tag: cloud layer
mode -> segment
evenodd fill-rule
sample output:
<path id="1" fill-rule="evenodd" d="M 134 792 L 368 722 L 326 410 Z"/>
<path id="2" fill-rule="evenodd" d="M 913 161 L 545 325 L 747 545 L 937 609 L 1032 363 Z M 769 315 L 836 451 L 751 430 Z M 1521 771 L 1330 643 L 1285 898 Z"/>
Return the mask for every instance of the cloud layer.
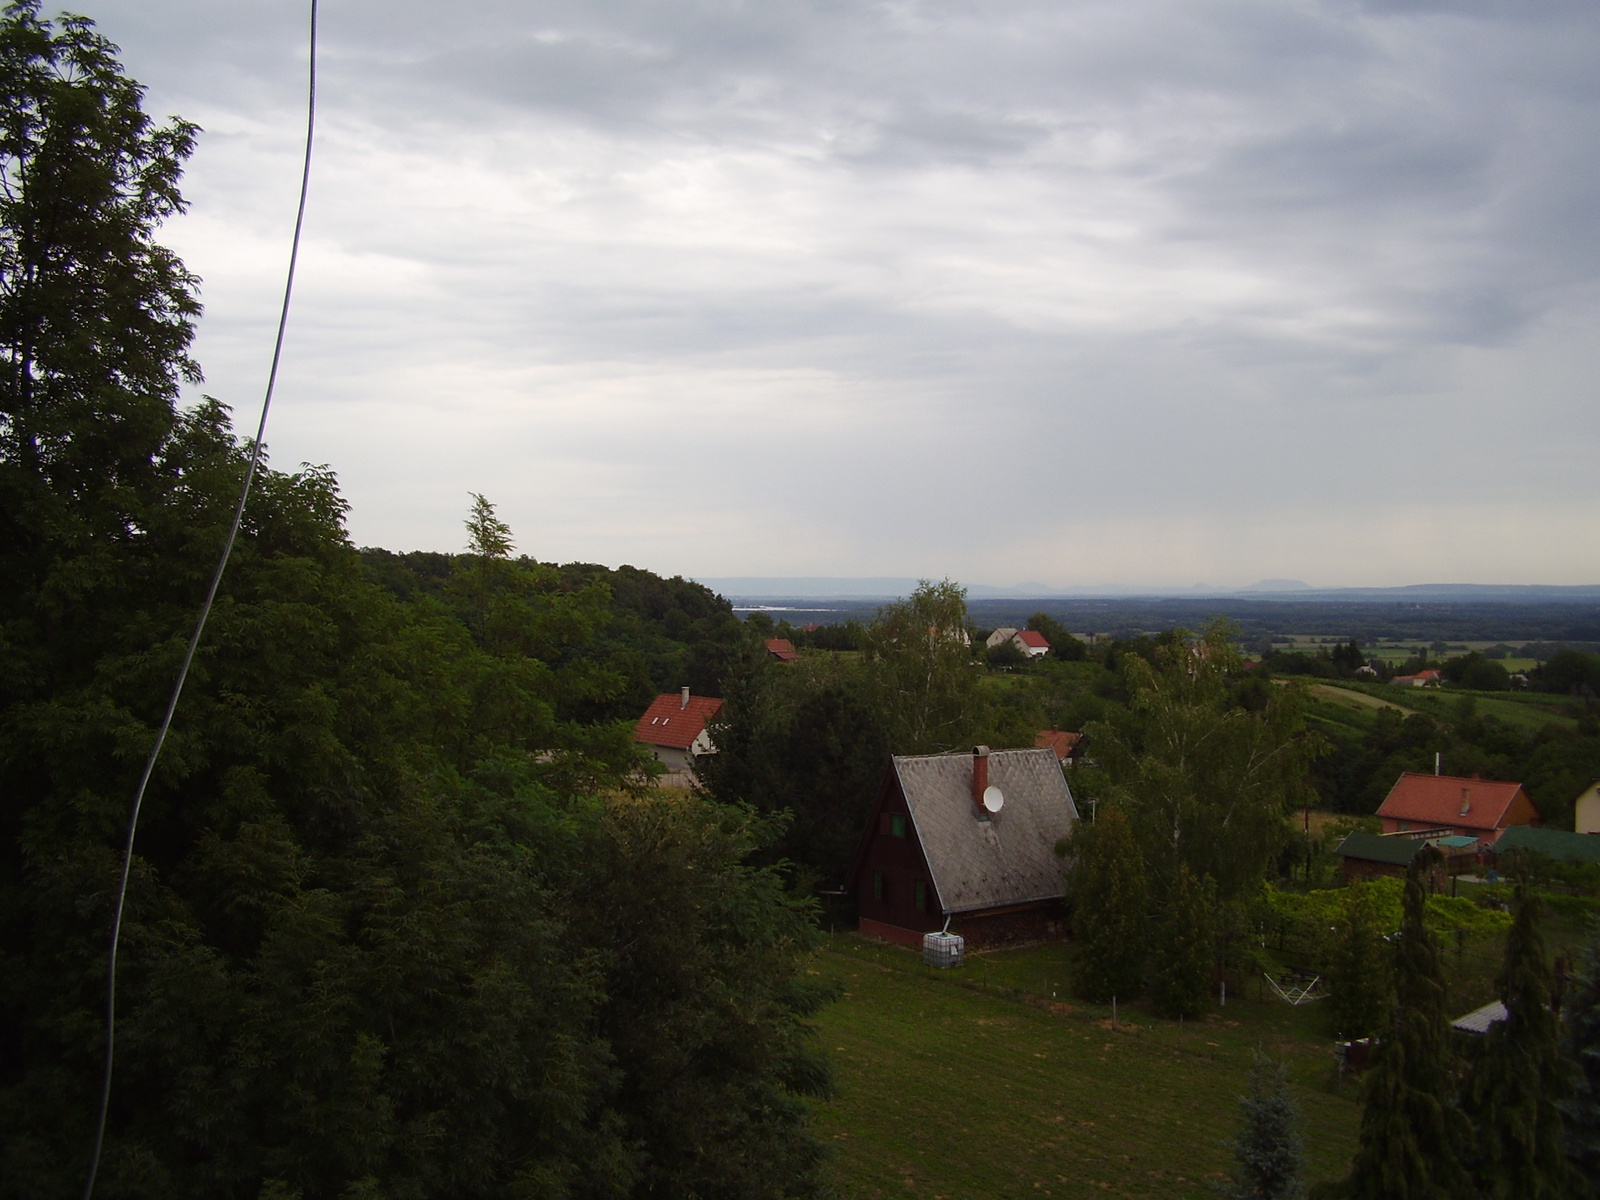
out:
<path id="1" fill-rule="evenodd" d="M 946 575 L 981 582 L 1232 584 L 1281 575 L 1333 586 L 1427 581 L 1591 583 L 1600 512 L 1594 386 L 1600 297 L 1600 10 L 1575 3 L 921 3 L 425 4 L 325 3 L 319 144 L 302 277 L 271 441 L 277 463 L 330 462 L 346 484 L 355 539 L 399 548 L 460 546 L 467 491 L 488 493 L 531 553 L 706 575 Z M 200 352 L 210 392 L 247 411 L 258 399 L 292 212 L 304 57 L 303 6 L 112 0 L 92 11 L 160 112 L 179 111 L 206 127 L 186 188 L 194 206 L 169 237 L 207 284 Z"/>

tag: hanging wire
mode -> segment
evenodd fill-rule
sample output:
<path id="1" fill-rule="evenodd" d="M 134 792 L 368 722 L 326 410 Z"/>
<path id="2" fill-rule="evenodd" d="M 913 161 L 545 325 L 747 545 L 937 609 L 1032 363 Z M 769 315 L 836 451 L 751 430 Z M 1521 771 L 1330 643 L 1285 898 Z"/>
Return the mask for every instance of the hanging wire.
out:
<path id="1" fill-rule="evenodd" d="M 232 523 L 190 639 L 162 721 L 149 754 L 133 800 L 122 853 L 120 876 L 113 912 L 107 972 L 103 1074 L 96 1129 L 83 1200 L 91 1200 L 101 1162 L 112 1086 L 116 1019 L 116 988 L 118 953 L 138 820 L 147 788 L 174 717 L 179 700 L 241 526 L 245 506 L 261 460 L 269 411 L 278 373 L 288 319 L 307 200 L 315 125 L 318 0 L 310 0 L 307 119 L 300 190 L 285 285 L 270 368 L 248 465 L 233 515 Z"/>

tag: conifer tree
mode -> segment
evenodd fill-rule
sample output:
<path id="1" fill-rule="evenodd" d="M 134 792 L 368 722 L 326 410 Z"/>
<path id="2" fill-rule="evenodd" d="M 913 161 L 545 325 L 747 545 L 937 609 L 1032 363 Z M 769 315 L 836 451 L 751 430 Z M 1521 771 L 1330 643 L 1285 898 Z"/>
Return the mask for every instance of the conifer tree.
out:
<path id="1" fill-rule="evenodd" d="M 1148 897 L 1143 860 L 1128 820 L 1118 807 L 1104 806 L 1093 823 L 1080 822 L 1069 846 L 1074 860 L 1069 890 L 1073 903 L 1073 928 L 1077 949 L 1073 990 L 1082 998 L 1103 1002 L 1115 997 L 1130 998 L 1141 990 L 1141 972 L 1145 951 L 1145 934 Z"/>
<path id="2" fill-rule="evenodd" d="M 1575 1195 L 1600 1198 L 1600 917 L 1591 920 L 1590 935 L 1579 970 L 1566 1001 L 1563 1046 L 1568 1063 L 1576 1068 L 1572 1094 L 1560 1104 L 1564 1119 L 1567 1156 L 1577 1177 Z"/>
<path id="3" fill-rule="evenodd" d="M 1347 889 L 1330 963 L 1330 1012 L 1336 1036 L 1352 1039 L 1367 1037 L 1377 1032 L 1387 1015 L 1390 1001 L 1390 957 L 1383 941 L 1370 889 L 1367 885 L 1355 884 Z"/>
<path id="4" fill-rule="evenodd" d="M 1464 1122 L 1454 1096 L 1455 1059 L 1450 1049 L 1442 967 L 1437 942 L 1425 926 L 1424 873 L 1441 859 L 1437 849 L 1421 850 L 1408 868 L 1403 899 L 1403 918 L 1395 960 L 1396 1010 L 1377 1048 L 1376 1061 L 1367 1081 L 1359 1143 L 1347 1192 L 1357 1200 L 1456 1200 L 1467 1188 L 1468 1181 L 1458 1159 L 1464 1140 Z"/>
<path id="5" fill-rule="evenodd" d="M 1228 1184 L 1218 1190 L 1228 1200 L 1305 1200 L 1303 1181 L 1304 1161 L 1303 1139 L 1299 1131 L 1300 1116 L 1283 1067 L 1257 1050 L 1250 1077 L 1250 1092 L 1240 1100 L 1241 1126 L 1233 1144 L 1235 1163 Z"/>
<path id="6" fill-rule="evenodd" d="M 1507 939 L 1503 969 L 1496 984 L 1508 1017 L 1492 1025 L 1474 1062 L 1464 1098 L 1464 1110 L 1475 1125 L 1471 1161 L 1480 1194 L 1492 1200 L 1555 1200 L 1570 1195 L 1570 1170 L 1564 1154 L 1559 1103 L 1571 1094 L 1570 1071 L 1560 1052 L 1558 1021 L 1551 1007 L 1551 976 L 1538 924 L 1542 908 L 1524 880 L 1518 880 L 1514 921 Z"/>
<path id="7" fill-rule="evenodd" d="M 1212 917 L 1216 889 L 1209 876 L 1200 879 L 1180 864 L 1156 931 L 1156 960 L 1152 984 L 1152 998 L 1158 1012 L 1171 1018 L 1196 1016 L 1207 1010 L 1215 960 L 1215 936 Z"/>

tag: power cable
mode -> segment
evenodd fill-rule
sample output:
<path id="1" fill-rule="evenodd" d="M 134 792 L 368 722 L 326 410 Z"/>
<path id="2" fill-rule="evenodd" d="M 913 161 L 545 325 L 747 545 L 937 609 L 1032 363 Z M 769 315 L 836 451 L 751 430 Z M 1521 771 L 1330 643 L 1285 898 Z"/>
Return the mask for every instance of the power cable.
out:
<path id="1" fill-rule="evenodd" d="M 118 953 L 137 825 L 145 793 L 173 720 L 179 700 L 239 532 L 246 503 L 260 463 L 269 411 L 281 360 L 307 201 L 315 123 L 318 0 L 310 0 L 309 55 L 306 134 L 299 197 L 284 291 L 271 363 L 256 433 L 247 468 L 233 516 L 232 523 L 190 639 L 162 721 L 148 757 L 133 800 L 122 854 L 120 877 L 113 913 L 107 973 L 104 1069 L 95 1136 L 83 1200 L 91 1200 L 101 1161 L 112 1086 L 116 1016 L 116 980 Z"/>

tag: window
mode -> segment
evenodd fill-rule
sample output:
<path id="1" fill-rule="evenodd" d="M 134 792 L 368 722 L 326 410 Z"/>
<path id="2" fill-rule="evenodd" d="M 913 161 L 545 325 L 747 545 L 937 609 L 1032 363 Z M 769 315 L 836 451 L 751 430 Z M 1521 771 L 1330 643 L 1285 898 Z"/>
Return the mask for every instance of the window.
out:
<path id="1" fill-rule="evenodd" d="M 919 879 L 915 881 L 914 888 L 914 904 L 917 911 L 926 911 L 926 886 L 925 881 Z"/>
<path id="2" fill-rule="evenodd" d="M 892 836 L 904 838 L 907 831 L 906 816 L 899 814 L 893 814 L 890 820 L 890 832 Z"/>
<path id="3" fill-rule="evenodd" d="M 878 871 L 873 871 L 873 894 L 875 899 L 882 900 L 885 894 L 885 882 L 882 872 Z"/>

